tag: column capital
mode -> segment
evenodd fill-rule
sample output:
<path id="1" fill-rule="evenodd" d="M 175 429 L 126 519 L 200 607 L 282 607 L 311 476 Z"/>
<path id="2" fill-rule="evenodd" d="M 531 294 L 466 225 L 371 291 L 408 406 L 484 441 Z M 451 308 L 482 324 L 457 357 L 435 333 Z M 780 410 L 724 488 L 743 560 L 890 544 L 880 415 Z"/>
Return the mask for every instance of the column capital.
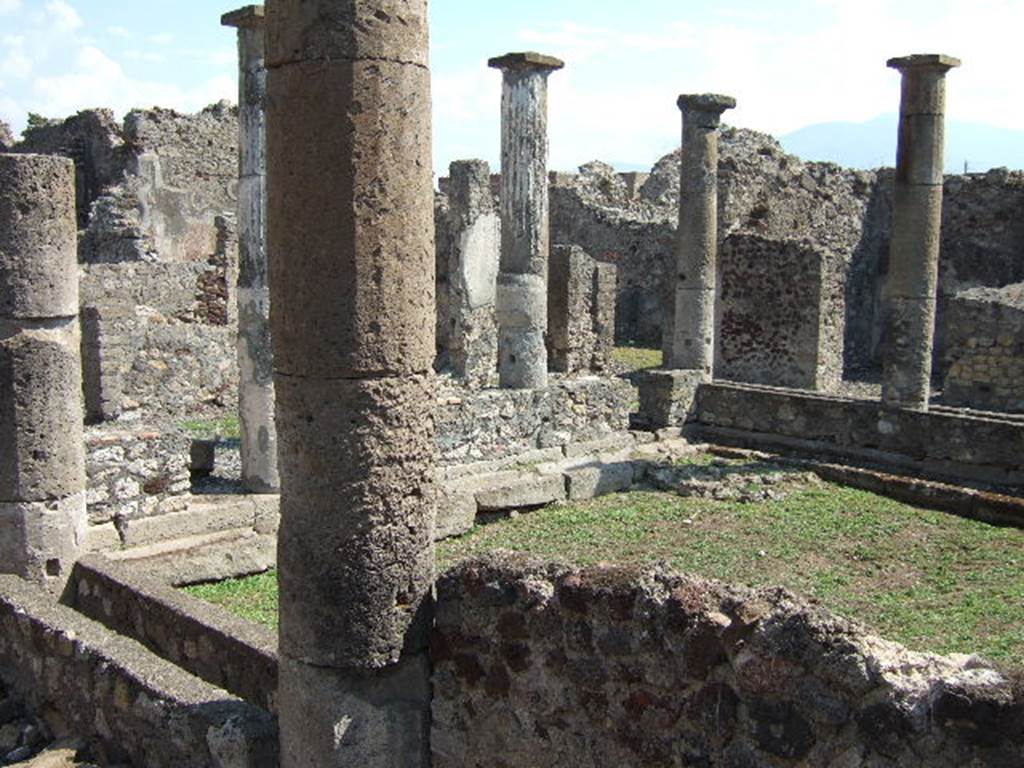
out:
<path id="1" fill-rule="evenodd" d="M 681 94 L 677 100 L 677 105 L 682 112 L 700 112 L 719 116 L 725 111 L 736 107 L 736 99 L 725 95 L 708 93 L 700 94 Z"/>
<path id="2" fill-rule="evenodd" d="M 265 20 L 265 13 L 263 5 L 248 5 L 222 15 L 221 20 L 221 25 L 224 26 L 238 28 L 260 28 L 264 26 Z"/>
<path id="3" fill-rule="evenodd" d="M 954 57 L 942 54 L 914 54 L 908 56 L 892 58 L 887 61 L 887 67 L 903 72 L 922 69 L 946 71 L 961 66 L 961 61 Z"/>
<path id="4" fill-rule="evenodd" d="M 506 71 L 510 70 L 517 71 L 542 71 L 549 72 L 558 70 L 564 67 L 564 62 L 557 58 L 535 52 L 512 52 L 499 57 L 495 57 L 488 60 L 489 67 Z"/>

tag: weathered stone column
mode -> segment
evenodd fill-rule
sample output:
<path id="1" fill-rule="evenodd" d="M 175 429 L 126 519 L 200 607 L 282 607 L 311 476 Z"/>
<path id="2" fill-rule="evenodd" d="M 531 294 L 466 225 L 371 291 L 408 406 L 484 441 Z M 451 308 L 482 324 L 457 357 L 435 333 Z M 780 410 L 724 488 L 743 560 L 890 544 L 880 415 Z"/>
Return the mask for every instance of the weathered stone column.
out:
<path id="1" fill-rule="evenodd" d="M 713 376 L 715 341 L 716 264 L 718 238 L 717 212 L 718 200 L 718 130 L 722 113 L 736 105 L 735 99 L 717 94 L 680 95 L 677 102 L 683 118 L 679 213 L 671 333 L 666 333 L 663 344 L 664 368 L 674 370 L 701 371 L 707 381 Z"/>
<path id="2" fill-rule="evenodd" d="M 264 8 L 256 4 L 222 15 L 222 25 L 238 28 L 239 78 L 239 168 L 238 203 L 239 264 L 237 290 L 238 319 L 239 413 L 243 487 L 252 493 L 276 493 L 279 487 L 276 428 L 274 421 L 274 395 L 265 238 L 265 109 L 266 89 Z"/>
<path id="3" fill-rule="evenodd" d="M 76 241 L 77 233 L 73 162 L 53 156 L 0 154 L 0 572 L 14 573 L 58 592 L 63 588 L 84 539 L 86 520 L 85 476 Z"/>
<path id="4" fill-rule="evenodd" d="M 934 54 L 922 54 L 888 60 L 887 65 L 901 72 L 902 82 L 895 192 L 886 296 L 882 399 L 886 405 L 926 410 L 929 400 L 934 336 L 943 186 L 945 90 L 945 74 L 961 63 L 953 57 Z"/>
<path id="5" fill-rule="evenodd" d="M 501 131 L 501 251 L 496 300 L 499 335 L 499 383 L 502 388 L 544 388 L 547 383 L 547 354 L 544 336 L 547 326 L 547 299 L 546 284 L 548 264 L 549 236 L 547 102 L 547 81 L 550 73 L 563 67 L 563 62 L 553 57 L 529 52 L 511 53 L 489 60 L 489 66 L 503 72 Z"/>
<path id="6" fill-rule="evenodd" d="M 268 253 L 281 488 L 281 523 L 278 546 L 280 605 L 278 697 L 282 766 L 428 766 L 430 692 L 427 647 L 434 565 L 433 536 L 435 495 L 434 384 L 434 244 L 427 0 L 267 0 Z"/>

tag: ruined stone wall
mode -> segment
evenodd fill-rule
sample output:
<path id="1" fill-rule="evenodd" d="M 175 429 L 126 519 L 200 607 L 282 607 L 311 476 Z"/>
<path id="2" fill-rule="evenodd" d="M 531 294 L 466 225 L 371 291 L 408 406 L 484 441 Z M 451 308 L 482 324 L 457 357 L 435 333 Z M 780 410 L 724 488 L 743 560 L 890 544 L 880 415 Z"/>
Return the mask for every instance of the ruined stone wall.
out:
<path id="1" fill-rule="evenodd" d="M 124 150 L 123 177 L 94 202 L 89 226 L 79 247 L 81 263 L 106 263 L 126 261 L 203 262 L 216 247 L 215 216 L 234 211 L 237 188 L 237 110 L 223 102 L 190 116 L 167 110 L 133 111 L 126 116 L 123 129 Z"/>
<path id="2" fill-rule="evenodd" d="M 490 389 L 473 392 L 455 388 L 442 378 L 436 415 L 439 457 L 442 464 L 457 464 L 490 459 L 500 459 L 536 449 L 559 447 L 596 440 L 629 429 L 629 413 L 636 408 L 634 387 L 624 379 L 600 377 L 552 377 L 548 388 L 541 390 L 512 390 Z"/>
<path id="3" fill-rule="evenodd" d="M 846 265 L 844 259 L 806 240 L 781 239 L 737 232 L 726 238 L 719 252 L 720 316 L 715 376 L 729 380 L 809 389 L 828 390 L 836 388 L 842 380 Z"/>
<path id="4" fill-rule="evenodd" d="M 563 373 L 601 373 L 611 371 L 615 324 L 617 270 L 616 265 L 597 261 L 578 246 L 568 245 L 555 245 L 550 250 L 548 277 L 548 331 L 546 337 L 550 370 Z"/>
<path id="5" fill-rule="evenodd" d="M 122 128 L 109 109 L 84 110 L 62 121 L 54 120 L 28 128 L 23 134 L 23 139 L 15 148 L 16 152 L 61 155 L 75 161 L 76 179 L 76 201 L 79 225 L 81 229 L 88 225 L 91 206 L 105 191 L 121 180 L 130 150 L 125 146 Z"/>
<path id="6" fill-rule="evenodd" d="M 1024 283 L 1018 283 L 999 289 L 974 288 L 965 290 L 947 300 L 943 321 L 945 333 L 944 359 L 948 366 L 942 397 L 943 403 L 986 410 L 1024 412 Z"/>
<path id="7" fill-rule="evenodd" d="M 967 765 L 1012 765 L 1024 758 L 1024 686 L 974 657 L 919 654 L 870 635 L 861 628 L 775 587 L 752 591 L 658 569 L 639 572 L 602 568 L 579 570 L 499 554 L 457 566 L 440 578 L 432 652 L 435 664 L 432 745 L 435 765 L 457 768 L 482 765 L 553 767 L 573 765 L 658 766 L 813 766 L 870 765 L 879 768 L 950 768 Z"/>

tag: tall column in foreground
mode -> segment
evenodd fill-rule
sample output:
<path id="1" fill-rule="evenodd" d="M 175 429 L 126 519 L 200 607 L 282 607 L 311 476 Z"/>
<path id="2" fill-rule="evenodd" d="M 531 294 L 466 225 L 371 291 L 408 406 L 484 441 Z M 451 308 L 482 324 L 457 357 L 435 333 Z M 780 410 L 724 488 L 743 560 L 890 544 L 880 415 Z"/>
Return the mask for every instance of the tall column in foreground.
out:
<path id="1" fill-rule="evenodd" d="M 75 191 L 73 162 L 54 156 L 0 154 L 0 572 L 14 573 L 59 593 L 84 542 L 86 521 L 85 472 L 80 349 Z"/>
<path id="2" fill-rule="evenodd" d="M 501 251 L 496 300 L 496 311 L 499 328 L 499 383 L 502 388 L 544 388 L 547 384 L 547 354 L 544 335 L 547 328 L 547 277 L 549 242 L 547 100 L 547 81 L 550 73 L 563 67 L 563 62 L 553 57 L 529 53 L 511 53 L 489 60 L 489 66 L 503 72 L 501 112 Z"/>
<path id="3" fill-rule="evenodd" d="M 276 493 L 279 486 L 276 430 L 274 420 L 274 395 L 265 238 L 265 110 L 266 88 L 264 7 L 251 5 L 223 15 L 222 25 L 238 28 L 239 80 L 239 152 L 238 231 L 239 236 L 238 313 L 239 413 L 243 487 L 253 493 Z"/>
<path id="4" fill-rule="evenodd" d="M 434 564 L 433 535 L 435 494 L 434 387 L 434 242 L 427 0 L 269 0 L 266 6 L 267 50 L 268 242 L 272 329 L 281 481 L 279 679 L 281 765 L 288 768 L 346 765 L 420 768 L 429 765 L 429 666 L 427 652 Z"/>
<path id="5" fill-rule="evenodd" d="M 888 66 L 901 72 L 902 81 L 895 193 L 886 299 L 882 399 L 886 405 L 924 410 L 928 407 L 933 352 L 943 187 L 945 89 L 945 73 L 960 64 L 959 60 L 945 55 L 922 54 L 888 60 Z"/>
<path id="6" fill-rule="evenodd" d="M 718 200 L 718 133 L 722 112 L 736 106 L 736 99 L 716 94 L 680 95 L 678 102 L 683 121 L 680 178 L 679 214 L 671 332 L 666 334 L 663 345 L 664 369 L 698 371 L 709 381 L 713 375 L 715 340 L 716 265 L 718 238 L 717 212 Z"/>

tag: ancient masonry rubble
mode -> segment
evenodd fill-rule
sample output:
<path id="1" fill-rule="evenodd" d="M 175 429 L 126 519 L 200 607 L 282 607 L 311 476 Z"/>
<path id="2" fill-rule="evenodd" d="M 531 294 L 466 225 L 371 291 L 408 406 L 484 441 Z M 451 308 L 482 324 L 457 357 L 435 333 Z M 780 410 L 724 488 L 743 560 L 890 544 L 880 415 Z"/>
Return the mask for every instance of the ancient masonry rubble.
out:
<path id="1" fill-rule="evenodd" d="M 428 730 L 430 693 L 427 648 L 434 566 L 433 531 L 436 488 L 434 421 L 434 248 L 427 1 L 396 3 L 383 0 L 273 0 L 267 4 L 268 251 L 281 488 L 281 524 L 278 543 L 281 765 L 285 767 L 335 765 L 429 766 Z"/>
<path id="2" fill-rule="evenodd" d="M 547 386 L 547 353 L 544 336 L 547 329 L 547 280 L 549 239 L 547 101 L 547 86 L 550 73 L 564 67 L 563 62 L 553 57 L 529 52 L 511 53 L 489 60 L 489 65 L 503 73 L 501 135 L 501 251 L 496 300 L 496 307 L 499 330 L 499 381 L 501 387 L 535 389 Z"/>
<path id="3" fill-rule="evenodd" d="M 72 162 L 60 157 L 1 154 L 0 159 L 0 570 L 38 582 L 55 591 L 61 591 L 84 541 L 86 514 L 81 365 L 78 313 L 74 171 Z"/>
<path id="4" fill-rule="evenodd" d="M 884 331 L 882 400 L 889 405 L 926 410 L 929 402 L 935 327 L 936 303 L 942 212 L 945 96 L 945 75 L 952 68 L 959 66 L 959 60 L 945 55 L 919 54 L 890 60 L 888 66 L 899 71 L 902 77 L 899 136 Z"/>
<path id="5" fill-rule="evenodd" d="M 500 219 L 491 190 L 489 165 L 481 159 L 451 162 L 449 179 L 445 186 L 447 193 L 447 216 L 438 218 L 437 321 L 438 369 L 451 372 L 454 377 L 472 387 L 486 387 L 496 383 L 498 352 L 495 297 L 501 239 Z"/>
<path id="6" fill-rule="evenodd" d="M 238 28 L 239 90 L 238 280 L 237 299 L 238 316 L 239 414 L 243 487 L 256 493 L 273 493 L 278 490 L 277 441 L 274 420 L 274 398 L 265 237 L 265 111 L 266 88 L 263 6 L 248 6 L 222 16 L 222 25 Z"/>
<path id="7" fill-rule="evenodd" d="M 682 148 L 681 153 L 678 228 L 676 246 L 675 273 L 670 283 L 672 293 L 664 315 L 666 321 L 663 330 L 663 370 L 650 372 L 641 383 L 641 408 L 652 426 L 669 426 L 686 417 L 698 384 L 711 380 L 714 374 L 718 229 L 718 136 L 722 113 L 737 104 L 732 97 L 715 94 L 685 94 L 679 96 L 677 103 L 682 115 Z"/>

